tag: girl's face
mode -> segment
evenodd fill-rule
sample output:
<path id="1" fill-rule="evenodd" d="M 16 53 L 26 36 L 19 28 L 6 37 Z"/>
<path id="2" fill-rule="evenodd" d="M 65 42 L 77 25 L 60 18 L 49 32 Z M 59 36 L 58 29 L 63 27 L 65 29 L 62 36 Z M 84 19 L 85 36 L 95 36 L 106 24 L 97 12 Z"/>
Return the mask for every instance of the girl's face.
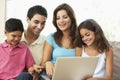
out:
<path id="1" fill-rule="evenodd" d="M 93 31 L 83 28 L 80 30 L 80 34 L 83 42 L 88 46 L 94 45 L 93 44 L 95 40 L 95 35 Z"/>
<path id="2" fill-rule="evenodd" d="M 70 27 L 71 23 L 71 20 L 66 11 L 67 10 L 61 10 L 57 12 L 57 18 L 56 16 L 57 20 L 56 18 L 57 22 L 56 20 L 58 28 L 62 31 L 68 31 Z"/>
<path id="3" fill-rule="evenodd" d="M 9 32 L 5 31 L 5 34 L 7 38 L 7 40 L 6 40 L 8 44 L 9 44 L 13 47 L 15 47 L 20 41 L 22 36 L 22 32 L 20 31 Z"/>

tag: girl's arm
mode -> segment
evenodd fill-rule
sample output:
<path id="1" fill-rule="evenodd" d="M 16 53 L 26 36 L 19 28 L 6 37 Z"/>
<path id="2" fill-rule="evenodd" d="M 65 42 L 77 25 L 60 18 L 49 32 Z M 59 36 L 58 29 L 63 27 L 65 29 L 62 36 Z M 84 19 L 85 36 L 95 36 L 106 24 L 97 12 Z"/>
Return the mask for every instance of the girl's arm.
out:
<path id="1" fill-rule="evenodd" d="M 109 78 L 107 79 L 112 78 L 113 72 L 113 52 L 112 48 L 109 48 L 106 52 L 106 78 Z"/>

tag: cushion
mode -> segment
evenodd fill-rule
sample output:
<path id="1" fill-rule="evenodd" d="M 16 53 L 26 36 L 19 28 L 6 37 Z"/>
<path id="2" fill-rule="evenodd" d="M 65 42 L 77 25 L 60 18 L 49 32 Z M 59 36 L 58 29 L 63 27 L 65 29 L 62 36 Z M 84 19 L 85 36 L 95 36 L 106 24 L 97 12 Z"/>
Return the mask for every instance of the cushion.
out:
<path id="1" fill-rule="evenodd" d="M 113 80 L 120 80 L 120 42 L 115 41 L 111 41 L 110 44 L 113 48 L 113 56 L 114 54 L 113 59 Z"/>

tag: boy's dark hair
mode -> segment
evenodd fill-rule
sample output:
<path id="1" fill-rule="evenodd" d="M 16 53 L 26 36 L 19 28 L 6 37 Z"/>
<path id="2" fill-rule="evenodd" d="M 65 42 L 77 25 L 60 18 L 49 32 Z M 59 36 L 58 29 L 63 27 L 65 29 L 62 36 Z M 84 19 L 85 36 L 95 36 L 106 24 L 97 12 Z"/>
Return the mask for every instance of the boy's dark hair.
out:
<path id="1" fill-rule="evenodd" d="M 35 14 L 39 14 L 44 16 L 47 17 L 47 11 L 43 6 L 38 5 L 31 7 L 28 11 L 27 16 L 30 20 L 31 20 L 31 19 Z"/>
<path id="2" fill-rule="evenodd" d="M 22 23 L 20 19 L 12 18 L 11 18 L 7 20 L 5 24 L 5 30 L 9 32 L 18 31 L 19 31 L 23 32 L 24 30 L 24 28 Z"/>

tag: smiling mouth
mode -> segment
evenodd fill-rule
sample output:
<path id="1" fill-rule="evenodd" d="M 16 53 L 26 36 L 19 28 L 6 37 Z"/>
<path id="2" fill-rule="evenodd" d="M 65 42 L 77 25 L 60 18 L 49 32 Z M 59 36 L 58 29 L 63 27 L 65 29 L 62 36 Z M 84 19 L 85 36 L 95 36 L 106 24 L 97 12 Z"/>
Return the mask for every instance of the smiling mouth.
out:
<path id="1" fill-rule="evenodd" d="M 40 33 L 42 30 L 35 30 L 36 33 Z"/>
<path id="2" fill-rule="evenodd" d="M 64 28 L 66 26 L 64 25 L 60 25 L 61 28 Z"/>
<path id="3" fill-rule="evenodd" d="M 83 42 L 88 43 L 91 42 L 89 41 L 91 40 L 87 40 Z"/>

